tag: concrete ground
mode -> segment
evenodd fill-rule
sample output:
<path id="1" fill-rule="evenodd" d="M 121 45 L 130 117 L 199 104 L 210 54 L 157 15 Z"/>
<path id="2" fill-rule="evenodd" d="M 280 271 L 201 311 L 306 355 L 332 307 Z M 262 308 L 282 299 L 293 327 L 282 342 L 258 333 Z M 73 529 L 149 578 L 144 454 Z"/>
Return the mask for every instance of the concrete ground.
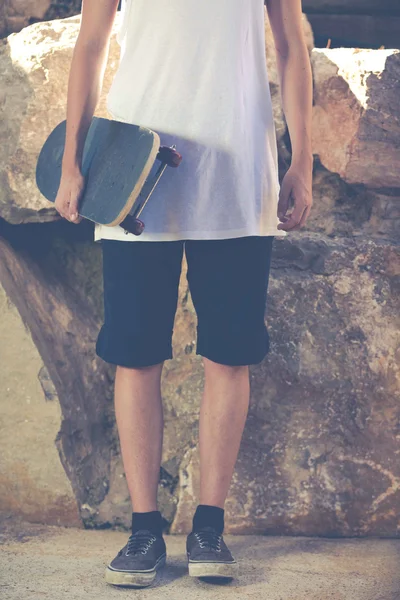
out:
<path id="1" fill-rule="evenodd" d="M 167 553 L 167 565 L 152 587 L 138 589 L 113 587 L 105 583 L 103 578 L 104 568 L 126 542 L 128 533 L 108 530 L 97 531 L 18 523 L 6 519 L 2 524 L 0 535 L 0 600 L 50 599 L 55 600 L 110 600 L 117 598 L 192 600 L 249 598 L 263 600 L 400 600 L 400 540 L 378 539 L 337 539 L 293 537 L 247 536 L 224 535 L 225 540 L 239 564 L 239 577 L 227 583 L 212 583 L 188 576 L 185 558 L 185 536 L 166 535 Z"/>

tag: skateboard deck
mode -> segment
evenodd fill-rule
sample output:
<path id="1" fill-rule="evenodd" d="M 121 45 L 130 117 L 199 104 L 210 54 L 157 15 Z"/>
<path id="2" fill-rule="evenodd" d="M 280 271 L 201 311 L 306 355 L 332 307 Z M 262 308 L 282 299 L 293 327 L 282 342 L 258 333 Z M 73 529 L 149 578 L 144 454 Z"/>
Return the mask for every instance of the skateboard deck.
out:
<path id="1" fill-rule="evenodd" d="M 139 236 L 145 226 L 138 218 L 159 179 L 167 166 L 179 166 L 182 157 L 174 147 L 160 147 L 160 138 L 157 133 L 145 127 L 99 117 L 93 117 L 85 140 L 81 171 L 85 179 L 85 187 L 79 202 L 78 211 L 79 215 L 96 223 L 108 226 L 120 225 Z M 55 202 L 61 180 L 62 164 L 66 134 L 66 119 L 55 127 L 46 140 L 38 157 L 36 169 L 36 183 L 42 194 L 50 201 Z M 148 178 L 156 159 L 160 160 L 160 166 L 153 178 Z"/>

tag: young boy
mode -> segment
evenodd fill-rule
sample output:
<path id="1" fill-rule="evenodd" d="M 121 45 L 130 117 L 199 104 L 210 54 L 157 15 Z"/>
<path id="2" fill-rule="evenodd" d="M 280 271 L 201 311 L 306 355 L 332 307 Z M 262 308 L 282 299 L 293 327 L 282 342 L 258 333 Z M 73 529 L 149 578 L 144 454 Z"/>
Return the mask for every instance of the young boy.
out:
<path id="1" fill-rule="evenodd" d="M 312 167 L 311 134 L 312 83 L 309 57 L 302 30 L 301 0 L 267 0 L 266 4 L 274 38 L 283 106 L 291 137 L 292 163 L 279 186 L 277 150 L 265 55 L 264 0 L 124 0 L 117 40 L 121 47 L 120 63 L 107 98 L 107 108 L 114 119 L 149 127 L 159 133 L 163 145 L 175 144 L 184 158 L 178 169 L 167 169 L 141 216 L 147 227 L 139 238 L 118 227 L 95 226 L 95 239 L 102 242 L 105 318 L 95 349 L 104 360 L 116 365 L 115 410 L 125 472 L 132 502 L 132 531 L 128 542 L 106 568 L 106 582 L 117 585 L 149 585 L 167 557 L 162 531 L 162 515 L 157 509 L 157 491 L 162 450 L 163 418 L 160 384 L 164 360 L 173 358 L 171 345 L 183 251 L 187 258 L 189 287 L 198 319 L 196 352 L 203 357 L 205 384 L 200 413 L 201 494 L 186 545 L 190 576 L 234 576 L 236 563 L 223 538 L 225 503 L 247 415 L 249 399 L 249 365 L 261 362 L 269 350 L 269 339 L 264 320 L 273 238 L 303 227 L 312 205 L 311 191 Z M 81 163 L 83 143 L 99 98 L 118 0 L 83 0 L 81 26 L 71 65 L 67 109 L 67 135 L 62 178 L 55 206 L 62 216 L 77 224 L 81 220 L 77 213 L 83 182 Z"/>

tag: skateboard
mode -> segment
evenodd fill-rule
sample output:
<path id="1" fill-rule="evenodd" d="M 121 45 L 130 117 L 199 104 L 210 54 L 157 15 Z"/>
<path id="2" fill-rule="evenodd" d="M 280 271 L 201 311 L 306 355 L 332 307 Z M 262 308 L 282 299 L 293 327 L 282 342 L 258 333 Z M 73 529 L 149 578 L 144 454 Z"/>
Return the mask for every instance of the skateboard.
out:
<path id="1" fill-rule="evenodd" d="M 167 166 L 178 167 L 182 159 L 175 146 L 160 146 L 160 136 L 149 128 L 102 117 L 93 117 L 85 140 L 81 171 L 85 179 L 85 187 L 80 199 L 78 210 L 79 215 L 96 223 L 108 226 L 119 225 L 129 232 L 139 236 L 143 231 L 146 225 L 138 218 Z M 46 199 L 52 202 L 56 200 L 61 178 L 62 164 L 66 135 L 66 119 L 55 127 L 46 140 L 39 154 L 36 167 L 36 183 L 40 191 Z M 153 166 L 157 159 L 160 163 L 154 174 Z"/>

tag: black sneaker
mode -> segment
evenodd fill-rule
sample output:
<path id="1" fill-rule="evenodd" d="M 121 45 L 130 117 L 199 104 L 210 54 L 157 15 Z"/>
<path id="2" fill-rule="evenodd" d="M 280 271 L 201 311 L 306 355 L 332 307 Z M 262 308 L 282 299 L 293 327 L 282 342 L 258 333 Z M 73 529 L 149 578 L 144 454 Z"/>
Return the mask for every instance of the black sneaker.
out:
<path id="1" fill-rule="evenodd" d="M 237 563 L 232 555 L 223 539 L 222 534 L 219 534 L 212 526 L 207 526 L 196 532 L 192 532 L 187 536 L 186 547 L 188 562 L 189 575 L 197 577 L 226 577 L 231 578 L 237 575 Z"/>
<path id="2" fill-rule="evenodd" d="M 166 562 L 166 545 L 162 536 L 155 535 L 150 530 L 142 529 L 130 535 L 127 544 L 119 551 L 117 555 L 106 568 L 105 575 L 106 582 L 110 584 L 125 586 L 136 587 L 149 586 L 154 580 L 158 570 L 162 568 Z"/>

